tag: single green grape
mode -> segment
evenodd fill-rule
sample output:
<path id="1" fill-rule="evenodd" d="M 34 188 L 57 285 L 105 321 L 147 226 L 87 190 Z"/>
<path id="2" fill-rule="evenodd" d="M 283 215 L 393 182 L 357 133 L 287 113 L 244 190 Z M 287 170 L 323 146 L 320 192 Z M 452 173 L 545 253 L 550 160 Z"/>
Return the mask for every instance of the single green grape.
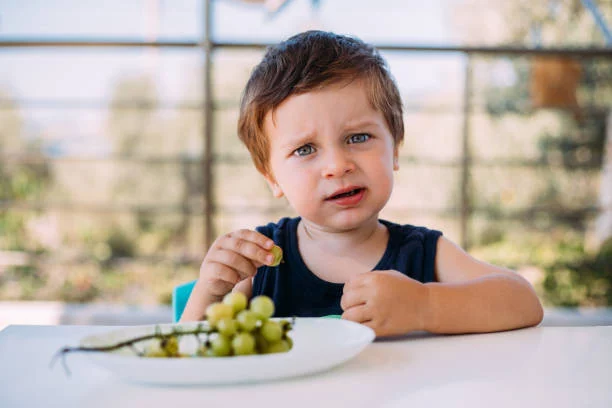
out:
<path id="1" fill-rule="evenodd" d="M 261 328 L 261 334 L 267 341 L 272 343 L 280 340 L 283 334 L 283 330 L 279 322 L 270 320 L 264 323 Z"/>
<path id="2" fill-rule="evenodd" d="M 211 341 L 211 349 L 214 355 L 218 357 L 227 356 L 231 354 L 231 348 L 232 350 L 231 342 L 230 338 L 221 334 L 217 334 Z"/>
<path id="3" fill-rule="evenodd" d="M 157 351 L 151 350 L 153 351 L 145 351 L 144 356 L 144 357 L 153 358 L 163 358 L 167 357 L 166 353 L 164 351 L 160 350 L 155 350 Z"/>
<path id="4" fill-rule="evenodd" d="M 261 354 L 265 354 L 267 350 L 269 343 L 259 331 L 258 331 L 253 334 L 255 341 L 255 345 L 257 352 Z"/>
<path id="5" fill-rule="evenodd" d="M 242 310 L 244 311 L 239 312 L 236 319 L 241 330 L 247 332 L 251 332 L 256 326 L 259 319 L 257 314 L 251 311 L 247 310 Z"/>
<path id="6" fill-rule="evenodd" d="M 166 355 L 165 351 L 161 348 L 159 340 L 155 339 L 150 343 L 146 346 L 143 352 L 143 356 L 146 357 L 158 358 L 159 357 L 166 357 Z"/>
<path id="7" fill-rule="evenodd" d="M 225 336 L 230 337 L 234 335 L 238 330 L 238 324 L 236 320 L 229 318 L 224 318 L 219 320 L 216 325 L 218 332 Z"/>
<path id="8" fill-rule="evenodd" d="M 152 357 L 156 358 L 163 357 L 167 357 L 166 352 L 162 349 L 160 340 L 156 339 L 151 341 L 145 348 L 143 352 L 143 356 L 146 357 Z"/>
<path id="9" fill-rule="evenodd" d="M 249 333 L 239 333 L 233 338 L 232 343 L 232 348 L 235 355 L 246 355 L 253 354 L 255 350 L 255 340 L 253 336 Z"/>
<path id="10" fill-rule="evenodd" d="M 212 304 L 207 307 L 206 312 L 206 316 L 209 323 L 211 327 L 215 328 L 217 324 L 221 319 L 226 318 L 233 318 L 233 308 L 229 305 L 222 303 L 218 302 Z"/>
<path id="11" fill-rule="evenodd" d="M 208 347 L 206 345 L 202 344 L 203 345 L 199 346 L 196 352 L 196 356 L 203 357 L 207 357 L 212 350 Z"/>
<path id="12" fill-rule="evenodd" d="M 158 339 L 153 339 L 145 345 L 144 352 L 146 353 L 148 352 L 161 351 L 160 343 Z"/>
<path id="13" fill-rule="evenodd" d="M 163 351 L 167 357 L 180 357 L 179 350 L 179 344 L 177 336 L 171 336 L 169 337 L 164 337 L 160 342 L 160 346 Z"/>
<path id="14" fill-rule="evenodd" d="M 286 320 L 279 320 L 279 324 L 281 325 L 283 332 L 285 332 L 285 333 L 291 330 L 292 329 L 292 325 L 290 321 Z"/>
<path id="15" fill-rule="evenodd" d="M 272 299 L 264 295 L 254 297 L 251 301 L 250 306 L 250 310 L 256 314 L 260 319 L 265 320 L 269 318 L 274 314 L 275 308 Z"/>
<path id="16" fill-rule="evenodd" d="M 274 267 L 279 265 L 282 262 L 283 258 L 283 253 L 282 249 L 278 246 L 274 245 L 270 250 L 274 257 L 274 259 L 271 265 L 270 266 Z"/>
<path id="17" fill-rule="evenodd" d="M 266 351 L 267 354 L 279 353 L 288 352 L 291 348 L 287 340 L 283 339 L 273 343 L 270 343 Z"/>
<path id="18" fill-rule="evenodd" d="M 226 294 L 223 299 L 223 303 L 228 305 L 232 307 L 234 315 L 235 315 L 246 308 L 248 301 L 247 297 L 241 292 L 231 292 Z"/>

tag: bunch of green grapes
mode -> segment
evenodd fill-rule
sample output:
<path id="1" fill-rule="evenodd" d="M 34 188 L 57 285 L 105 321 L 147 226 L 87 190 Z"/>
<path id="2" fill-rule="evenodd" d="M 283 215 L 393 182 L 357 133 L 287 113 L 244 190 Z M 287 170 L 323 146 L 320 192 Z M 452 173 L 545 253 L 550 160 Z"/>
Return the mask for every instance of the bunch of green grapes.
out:
<path id="1" fill-rule="evenodd" d="M 198 352 L 199 355 L 216 357 L 223 356 L 261 354 L 288 352 L 292 347 L 292 341 L 288 334 L 292 327 L 290 321 L 280 320 L 269 320 L 275 311 L 273 302 L 268 296 L 258 296 L 253 298 L 247 308 L 247 299 L 245 295 L 239 292 L 235 292 L 226 295 L 222 301 L 209 306 L 206 311 L 207 320 L 211 328 L 215 331 L 202 346 Z"/>
<path id="2" fill-rule="evenodd" d="M 205 341 L 201 342 L 194 356 L 207 357 L 219 357 L 245 355 L 279 353 L 289 351 L 293 345 L 292 340 L 287 334 L 292 328 L 292 324 L 285 320 L 270 320 L 275 310 L 273 301 L 268 296 L 258 296 L 253 298 L 247 308 L 247 299 L 244 294 L 237 292 L 227 294 L 221 302 L 211 304 L 206 310 L 206 318 L 209 328 L 205 331 L 206 337 Z M 190 354 L 181 353 L 179 349 L 179 339 L 180 333 L 162 335 L 158 340 L 147 347 L 143 353 L 144 357 L 190 357 Z"/>

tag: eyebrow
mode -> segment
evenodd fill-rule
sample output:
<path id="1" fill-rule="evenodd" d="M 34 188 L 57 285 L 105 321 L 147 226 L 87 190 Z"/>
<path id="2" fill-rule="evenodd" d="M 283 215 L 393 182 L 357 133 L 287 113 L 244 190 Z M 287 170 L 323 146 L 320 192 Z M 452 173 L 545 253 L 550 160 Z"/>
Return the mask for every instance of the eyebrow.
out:
<path id="1" fill-rule="evenodd" d="M 304 145 L 308 143 L 312 140 L 314 136 L 312 132 L 303 132 L 305 133 L 298 134 L 294 136 L 289 137 L 289 140 L 284 140 L 280 147 L 283 149 L 293 149 Z"/>
<path id="2" fill-rule="evenodd" d="M 368 118 L 364 120 L 358 120 L 353 122 L 349 122 L 343 129 L 344 132 L 348 132 L 361 130 L 361 129 L 374 127 L 379 129 L 384 128 L 384 124 L 377 120 Z M 279 146 L 284 149 L 295 148 L 310 143 L 314 136 L 312 132 L 308 131 L 300 134 L 295 135 L 295 137 L 291 137 L 290 140 L 286 140 Z"/>
<path id="3" fill-rule="evenodd" d="M 353 130 L 370 127 L 377 127 L 379 128 L 384 125 L 377 120 L 368 118 L 368 119 L 363 120 L 359 120 L 352 122 L 350 122 L 344 127 L 345 131 L 349 130 Z"/>

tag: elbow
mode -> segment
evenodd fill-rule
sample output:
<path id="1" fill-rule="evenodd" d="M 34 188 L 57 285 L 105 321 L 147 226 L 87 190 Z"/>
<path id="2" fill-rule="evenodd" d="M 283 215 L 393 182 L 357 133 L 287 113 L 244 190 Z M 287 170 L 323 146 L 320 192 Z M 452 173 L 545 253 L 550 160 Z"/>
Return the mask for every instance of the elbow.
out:
<path id="1" fill-rule="evenodd" d="M 538 326 L 543 321 L 544 315 L 544 310 L 541 302 L 531 284 L 522 278 L 514 278 L 515 282 L 513 284 L 514 290 L 514 294 L 513 298 L 516 323 L 520 327 L 529 327 Z M 519 284 L 515 285 L 518 280 Z"/>
<path id="2" fill-rule="evenodd" d="M 520 290 L 522 293 L 524 308 L 523 310 L 524 322 L 525 327 L 530 327 L 539 325 L 543 321 L 544 315 L 544 309 L 540 300 L 536 293 L 536 292 L 532 285 L 525 279 L 517 275 L 515 278 L 521 282 L 522 288 Z"/>
<path id="3" fill-rule="evenodd" d="M 510 325 L 517 329 L 538 326 L 543 321 L 544 311 L 539 299 L 535 296 L 532 297 L 534 298 L 529 301 L 523 301 L 521 305 L 516 304 L 514 311 L 514 315 L 511 319 L 515 322 Z"/>
<path id="4" fill-rule="evenodd" d="M 530 287 L 529 294 L 525 299 L 523 305 L 524 305 L 522 315 L 523 315 L 524 323 L 523 321 L 525 327 L 529 327 L 538 326 L 543 321 L 544 315 L 544 310 L 541 302 L 532 287 Z"/>
<path id="5" fill-rule="evenodd" d="M 529 285 L 529 290 L 530 290 L 533 303 L 531 310 L 531 316 L 532 318 L 530 326 L 536 326 L 542 323 L 544 316 L 544 309 L 542 304 L 535 290 L 529 282 L 525 282 Z"/>
<path id="6" fill-rule="evenodd" d="M 532 326 L 536 326 L 540 324 L 543 320 L 544 316 L 544 310 L 542 305 L 540 301 L 536 295 L 535 299 L 535 303 L 533 317 L 532 324 L 529 325 Z"/>

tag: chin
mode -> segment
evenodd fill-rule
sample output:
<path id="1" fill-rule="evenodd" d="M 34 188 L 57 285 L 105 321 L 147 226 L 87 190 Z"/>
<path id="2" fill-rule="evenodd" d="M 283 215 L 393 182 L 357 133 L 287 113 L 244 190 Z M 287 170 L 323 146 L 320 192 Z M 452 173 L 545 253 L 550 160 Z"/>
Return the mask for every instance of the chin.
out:
<path id="1" fill-rule="evenodd" d="M 369 212 L 366 214 L 362 213 L 354 214 L 345 213 L 341 214 L 337 214 L 336 216 L 328 218 L 325 223 L 325 225 L 332 229 L 340 231 L 347 231 L 351 230 L 356 229 L 369 222 L 378 220 L 378 212 L 375 213 Z"/>

